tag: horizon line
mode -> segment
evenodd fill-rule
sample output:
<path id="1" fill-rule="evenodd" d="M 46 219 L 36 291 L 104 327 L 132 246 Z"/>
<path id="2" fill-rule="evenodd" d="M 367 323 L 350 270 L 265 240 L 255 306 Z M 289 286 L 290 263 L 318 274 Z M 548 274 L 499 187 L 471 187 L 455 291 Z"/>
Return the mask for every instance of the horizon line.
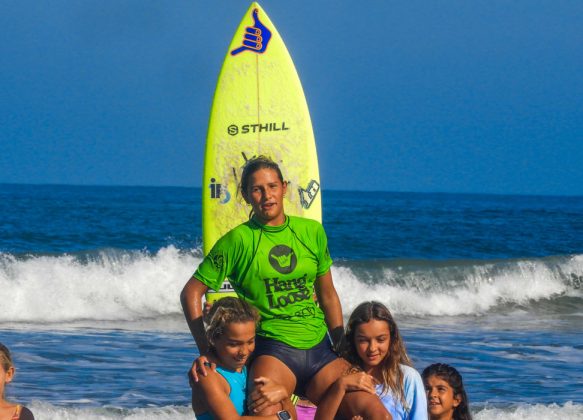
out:
<path id="1" fill-rule="evenodd" d="M 583 194 L 542 193 L 533 193 L 521 192 L 517 193 L 505 192 L 475 192 L 443 191 L 426 191 L 382 190 L 373 189 L 369 190 L 327 188 L 323 191 L 340 192 L 379 193 L 402 194 L 426 194 L 449 195 L 463 195 L 486 196 L 510 196 L 533 197 L 549 197 L 572 198 L 578 198 L 583 197 Z M 70 187 L 81 188 L 85 187 L 92 188 L 172 188 L 195 189 L 202 189 L 202 186 L 159 185 L 117 184 L 76 184 L 54 183 L 33 183 L 11 182 L 4 182 L 0 181 L 0 186 L 19 186 L 58 187 Z"/>

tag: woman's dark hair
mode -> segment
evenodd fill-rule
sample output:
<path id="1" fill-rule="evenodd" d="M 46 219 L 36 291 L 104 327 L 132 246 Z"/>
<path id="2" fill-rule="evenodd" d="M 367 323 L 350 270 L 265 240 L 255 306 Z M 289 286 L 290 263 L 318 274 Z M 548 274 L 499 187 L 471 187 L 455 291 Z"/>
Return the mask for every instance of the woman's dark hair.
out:
<path id="1" fill-rule="evenodd" d="M 441 363 L 435 363 L 425 368 L 422 374 L 423 380 L 425 384 L 431 376 L 435 376 L 447 382 L 452 389 L 453 389 L 454 397 L 459 397 L 460 401 L 459 405 L 454 409 L 453 416 L 453 420 L 473 420 L 469 408 L 469 401 L 464 386 L 461 374 L 453 367 L 447 364 Z"/>
<path id="2" fill-rule="evenodd" d="M 348 321 L 346 333 L 347 343 L 347 350 L 345 356 L 350 362 L 363 368 L 362 361 L 358 355 L 355 338 L 356 329 L 359 325 L 367 323 L 372 320 L 384 321 L 388 324 L 390 337 L 389 349 L 386 357 L 381 363 L 383 394 L 391 390 L 397 399 L 406 405 L 403 386 L 404 377 L 400 365 L 413 366 L 407 354 L 404 342 L 401 337 L 396 323 L 392 315 L 386 306 L 379 302 L 373 301 L 362 303 L 353 311 Z"/>
<path id="3" fill-rule="evenodd" d="M 254 157 L 248 160 L 244 165 L 239 188 L 240 188 L 241 194 L 245 201 L 249 203 L 247 192 L 249 182 L 252 175 L 257 171 L 261 169 L 271 169 L 276 171 L 278 177 L 281 182 L 284 183 L 283 175 L 277 163 L 268 157 L 263 155 L 259 155 L 261 156 Z"/>

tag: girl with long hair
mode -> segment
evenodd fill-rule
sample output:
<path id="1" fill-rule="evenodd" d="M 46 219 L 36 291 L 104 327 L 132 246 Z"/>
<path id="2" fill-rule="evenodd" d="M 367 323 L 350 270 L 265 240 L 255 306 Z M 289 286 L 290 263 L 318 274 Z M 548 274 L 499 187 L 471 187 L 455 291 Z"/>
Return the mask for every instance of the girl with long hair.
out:
<path id="1" fill-rule="evenodd" d="M 316 419 L 322 420 L 334 418 L 339 398 L 343 395 L 355 390 L 361 390 L 377 395 L 394 420 L 427 420 L 427 404 L 421 376 L 413 367 L 397 325 L 392 315 L 386 306 L 381 303 L 373 301 L 361 303 L 352 313 L 349 319 L 346 331 L 347 348 L 344 355 L 354 366 L 353 373 L 340 378 L 333 386 L 323 402 L 318 407 Z"/>

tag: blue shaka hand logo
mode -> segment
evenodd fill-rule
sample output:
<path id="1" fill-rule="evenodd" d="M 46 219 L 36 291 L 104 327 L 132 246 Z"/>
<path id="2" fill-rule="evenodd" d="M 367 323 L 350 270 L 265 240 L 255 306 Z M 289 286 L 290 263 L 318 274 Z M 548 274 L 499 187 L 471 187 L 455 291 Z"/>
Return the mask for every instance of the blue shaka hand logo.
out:
<path id="1" fill-rule="evenodd" d="M 246 28 L 243 38 L 242 46 L 230 52 L 233 56 L 247 50 L 262 54 L 266 49 L 271 37 L 271 31 L 266 27 L 263 24 L 259 19 L 258 14 L 258 9 L 254 9 L 253 12 L 254 25 Z"/>

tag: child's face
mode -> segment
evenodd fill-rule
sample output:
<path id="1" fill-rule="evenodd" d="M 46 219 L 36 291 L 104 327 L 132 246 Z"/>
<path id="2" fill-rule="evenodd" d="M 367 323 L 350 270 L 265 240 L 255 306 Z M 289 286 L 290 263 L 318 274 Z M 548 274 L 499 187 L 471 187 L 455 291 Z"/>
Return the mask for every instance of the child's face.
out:
<path id="1" fill-rule="evenodd" d="M 215 340 L 215 350 L 223 366 L 232 370 L 241 371 L 255 347 L 255 323 L 251 321 L 246 322 L 241 322 L 231 323 L 226 326 L 223 334 Z"/>
<path id="2" fill-rule="evenodd" d="M 448 383 L 448 382 L 436 376 L 429 376 L 424 383 L 426 391 L 428 406 L 428 410 L 430 419 L 452 419 L 454 410 L 461 402 L 459 395 L 455 395 L 452 387 Z"/>
<path id="3" fill-rule="evenodd" d="M 390 332 L 388 322 L 374 319 L 366 323 L 361 324 L 356 327 L 354 336 L 356 349 L 358 354 L 364 365 L 365 369 L 370 369 L 379 365 L 389 353 L 390 339 Z"/>
<path id="4" fill-rule="evenodd" d="M 6 384 L 11 382 L 14 375 L 14 367 L 10 367 L 7 371 L 4 367 L 0 362 L 0 398 L 2 397 L 4 390 Z"/>

